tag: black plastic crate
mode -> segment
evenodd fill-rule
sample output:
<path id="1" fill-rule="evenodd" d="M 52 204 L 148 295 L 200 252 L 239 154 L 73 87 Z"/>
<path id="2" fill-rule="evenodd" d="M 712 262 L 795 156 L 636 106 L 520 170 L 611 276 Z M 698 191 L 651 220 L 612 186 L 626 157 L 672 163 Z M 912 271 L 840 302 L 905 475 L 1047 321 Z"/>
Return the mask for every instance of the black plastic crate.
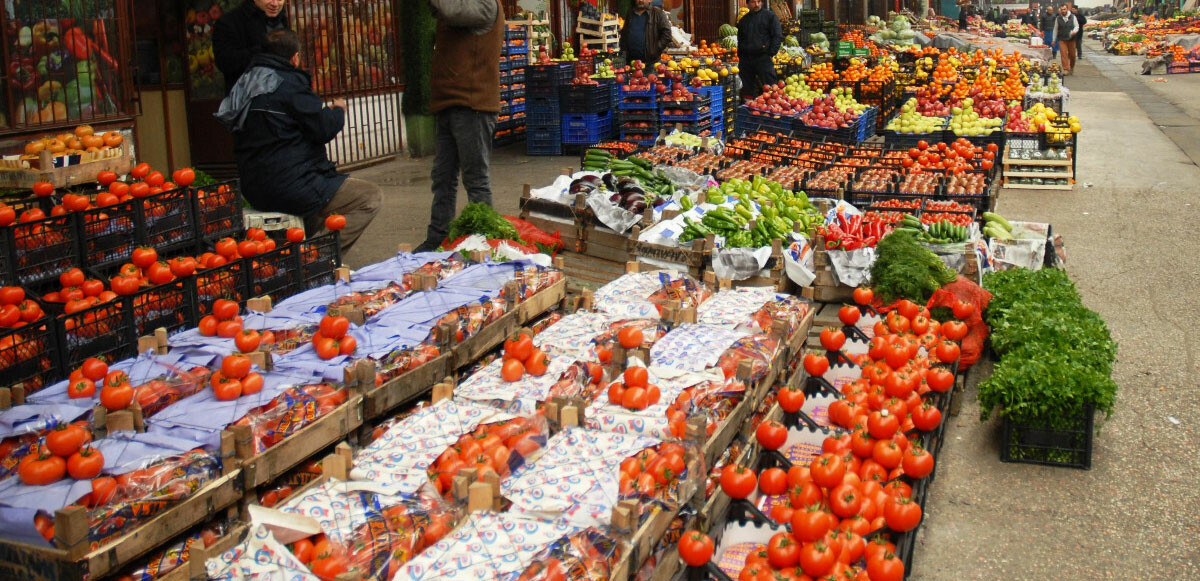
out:
<path id="1" fill-rule="evenodd" d="M 569 62 L 546 65 L 530 65 L 526 67 L 526 80 L 528 88 L 556 88 L 570 82 L 574 74 L 574 64 Z"/>
<path id="2" fill-rule="evenodd" d="M 1001 446 L 1001 460 L 1005 462 L 1024 463 L 1084 469 L 1090 469 L 1093 444 L 1095 410 L 1093 404 L 1087 404 L 1078 417 L 1064 418 L 1055 426 L 1019 424 L 1004 417 Z"/>
<path id="3" fill-rule="evenodd" d="M 136 337 L 132 317 L 133 313 L 128 304 L 129 297 L 119 297 L 111 301 L 77 312 L 60 316 L 55 319 L 56 337 L 60 354 L 59 369 L 63 375 L 78 367 L 89 357 L 97 357 L 111 364 L 136 354 Z"/>
<path id="4" fill-rule="evenodd" d="M 80 265 L 79 233 L 75 230 L 77 216 L 73 214 L 46 218 L 24 223 L 18 223 L 0 229 L 0 277 L 7 285 L 23 285 L 39 287 L 57 279 L 60 273 Z"/>
<path id="5" fill-rule="evenodd" d="M 572 84 L 561 87 L 560 92 L 561 113 L 568 114 L 601 113 L 612 108 L 611 89 L 608 84 L 588 85 L 581 85 Z"/>
<path id="6" fill-rule="evenodd" d="M 237 260 L 221 266 L 196 271 L 192 276 L 186 278 L 186 282 L 192 286 L 192 294 L 195 299 L 195 317 L 197 324 L 203 316 L 210 314 L 212 303 L 219 299 L 232 300 L 243 306 L 247 299 L 252 297 L 249 293 L 249 279 L 250 265 L 248 261 Z"/>
<path id="7" fill-rule="evenodd" d="M 58 377 L 58 352 L 53 318 L 44 316 L 18 329 L 0 329 L 0 379 L 0 387 L 9 388 L 21 387 L 26 394 L 35 392 L 49 384 L 52 377 Z"/>
<path id="8" fill-rule="evenodd" d="M 260 254 L 249 260 L 251 266 L 248 275 L 249 297 L 270 296 L 274 304 L 292 295 L 298 287 L 300 272 L 298 246 L 293 244 L 280 247 L 268 252 Z"/>
<path id="9" fill-rule="evenodd" d="M 77 213 L 78 236 L 81 242 L 82 264 L 86 267 L 98 270 L 102 270 L 128 261 L 135 247 L 142 243 L 143 235 L 138 227 L 140 202 L 136 200 L 129 201 L 102 207 L 90 209 Z"/>
<path id="10" fill-rule="evenodd" d="M 145 288 L 127 297 L 128 308 L 132 310 L 132 323 L 135 337 L 150 335 L 158 328 L 165 328 L 169 334 L 195 326 L 198 322 L 195 294 L 195 286 L 183 280 L 177 280 L 172 282 Z"/>
<path id="11" fill-rule="evenodd" d="M 192 201 L 197 231 L 198 242 L 211 242 L 227 236 L 238 236 L 244 228 L 243 201 L 238 180 L 234 179 L 199 188 L 193 188 L 188 191 Z"/>
<path id="12" fill-rule="evenodd" d="M 141 199 L 141 203 L 136 205 L 140 222 L 142 226 L 141 231 L 143 237 L 139 242 L 156 248 L 160 254 L 191 246 L 196 242 L 196 221 L 191 196 L 186 188 L 178 188 Z"/>
<path id="13" fill-rule="evenodd" d="M 299 244 L 299 253 L 300 271 L 298 292 L 333 283 L 335 279 L 335 270 L 341 266 L 339 233 L 334 231 L 308 239 Z"/>

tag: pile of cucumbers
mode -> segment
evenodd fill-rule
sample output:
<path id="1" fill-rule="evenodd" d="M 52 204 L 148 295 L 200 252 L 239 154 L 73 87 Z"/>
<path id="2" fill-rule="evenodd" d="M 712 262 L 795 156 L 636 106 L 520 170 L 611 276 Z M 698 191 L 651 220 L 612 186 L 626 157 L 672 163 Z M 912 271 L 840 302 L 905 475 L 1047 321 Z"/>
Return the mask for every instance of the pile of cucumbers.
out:
<path id="1" fill-rule="evenodd" d="M 585 151 L 582 166 L 583 171 L 610 172 L 615 176 L 635 178 L 651 197 L 669 199 L 674 195 L 674 185 L 661 171 L 657 171 L 649 161 L 635 157 L 630 157 L 626 159 L 618 159 L 605 150 L 592 148 Z"/>
<path id="2" fill-rule="evenodd" d="M 1008 241 L 1014 238 L 1011 231 L 1012 227 L 1008 220 L 997 214 L 990 212 L 985 212 L 981 215 L 984 219 L 984 225 L 981 232 L 986 236 L 1003 241 Z"/>
<path id="3" fill-rule="evenodd" d="M 945 220 L 926 225 L 922 223 L 914 216 L 906 213 L 904 217 L 897 225 L 896 230 L 908 231 L 915 235 L 918 241 L 934 244 L 943 244 L 960 243 L 968 241 L 970 233 L 967 227 L 955 224 Z"/>

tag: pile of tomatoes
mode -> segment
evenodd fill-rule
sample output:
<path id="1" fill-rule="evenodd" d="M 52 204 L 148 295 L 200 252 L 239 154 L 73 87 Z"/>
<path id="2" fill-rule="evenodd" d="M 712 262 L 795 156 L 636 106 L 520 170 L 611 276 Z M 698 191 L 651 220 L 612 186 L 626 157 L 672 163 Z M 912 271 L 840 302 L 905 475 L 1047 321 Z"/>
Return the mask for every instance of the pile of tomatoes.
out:
<path id="1" fill-rule="evenodd" d="M 454 445 L 447 448 L 428 469 L 429 478 L 441 494 L 451 493 L 453 478 L 465 469 L 475 469 L 477 478 L 482 481 L 488 473 L 493 473 L 502 478 L 507 477 L 513 468 L 519 466 L 520 462 L 512 462 L 513 457 L 523 460 L 541 448 L 546 440 L 546 426 L 540 416 L 533 418 L 518 417 L 510 420 L 481 425 L 471 432 L 461 436 Z"/>
<path id="2" fill-rule="evenodd" d="M 507 382 L 519 381 L 526 373 L 535 376 L 541 376 L 546 373 L 549 362 L 549 356 L 543 351 L 534 345 L 530 333 L 526 331 L 521 331 L 506 339 L 504 346 L 503 360 L 501 368 L 501 378 Z"/>
<path id="3" fill-rule="evenodd" d="M 313 348 L 319 358 L 324 360 L 328 360 L 341 355 L 353 355 L 357 348 L 357 340 L 352 336 L 347 334 L 350 324 L 348 318 L 341 316 L 332 316 L 326 315 L 321 319 L 318 330 L 312 337 Z"/>
<path id="4" fill-rule="evenodd" d="M 609 384 L 607 394 L 610 402 L 630 410 L 643 410 L 650 406 L 657 404 L 661 398 L 661 392 L 658 386 L 649 383 L 649 374 L 647 368 L 630 366 L 623 373 L 622 381 L 614 381 Z"/>
<path id="5" fill-rule="evenodd" d="M 36 301 L 26 298 L 25 290 L 18 286 L 0 287 L 0 328 L 20 328 L 41 318 L 44 313 L 40 306 Z"/>
<path id="6" fill-rule="evenodd" d="M 252 372 L 252 363 L 248 356 L 243 353 L 236 353 L 225 356 L 222 360 L 221 369 L 212 373 L 210 383 L 216 399 L 223 401 L 235 400 L 239 397 L 256 393 L 262 390 L 264 383 L 262 376 L 256 372 Z"/>
<path id="7" fill-rule="evenodd" d="M 102 454 L 87 444 L 91 441 L 91 433 L 81 425 L 72 423 L 58 426 L 45 435 L 43 444 L 20 460 L 18 467 L 18 475 L 23 484 L 31 486 L 45 485 L 57 482 L 68 475 L 75 480 L 90 480 L 99 476 L 104 464 L 104 458 Z"/>
<path id="8" fill-rule="evenodd" d="M 672 442 L 665 442 L 653 448 L 647 448 L 626 459 L 620 464 L 619 483 L 619 490 L 622 497 L 629 497 L 637 495 L 660 497 L 685 475 L 687 467 L 686 450 L 682 445 Z"/>

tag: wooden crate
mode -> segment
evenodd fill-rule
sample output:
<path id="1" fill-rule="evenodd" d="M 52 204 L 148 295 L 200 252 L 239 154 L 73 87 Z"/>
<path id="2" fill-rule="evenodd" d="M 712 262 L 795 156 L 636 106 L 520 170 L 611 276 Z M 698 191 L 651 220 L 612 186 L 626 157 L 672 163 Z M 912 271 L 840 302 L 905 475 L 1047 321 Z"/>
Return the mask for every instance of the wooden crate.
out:
<path id="1" fill-rule="evenodd" d="M 670 247 L 638 240 L 644 225 L 635 225 L 630 237 L 630 261 L 646 265 L 652 268 L 663 268 L 683 272 L 701 280 L 710 261 L 712 249 L 715 245 L 714 240 L 711 236 L 705 239 L 698 239 L 692 242 L 692 248 Z"/>
<path id="2" fill-rule="evenodd" d="M 123 536 L 92 551 L 88 551 L 88 529 L 86 508 L 70 507 L 57 511 L 55 517 L 55 531 L 56 543 L 65 548 L 47 548 L 9 541 L 0 541 L 0 570 L 4 579 L 21 579 L 29 581 L 52 581 L 66 579 L 103 578 L 116 572 L 195 525 L 208 519 L 216 512 L 235 505 L 243 494 L 240 472 L 234 470 L 210 482 L 194 494 Z"/>
<path id="3" fill-rule="evenodd" d="M 451 363 L 454 357 L 453 352 L 443 352 L 439 356 L 428 362 L 363 393 L 363 415 L 365 420 L 378 418 L 399 406 L 415 399 L 429 392 L 434 385 L 452 372 Z"/>
<path id="4" fill-rule="evenodd" d="M 578 216 L 586 206 L 583 194 L 577 195 L 573 206 L 531 197 L 531 184 L 524 184 L 522 196 L 519 201 L 519 217 L 531 223 L 548 234 L 559 233 L 566 250 L 577 250 L 582 237 L 581 226 Z M 573 172 L 568 168 L 562 169 L 563 175 L 569 175 Z"/>
<path id="5" fill-rule="evenodd" d="M 126 175 L 133 166 L 134 162 L 127 136 L 119 149 L 112 149 L 72 156 L 74 164 L 62 167 L 54 167 L 50 151 L 42 150 L 38 160 L 0 160 L 0 187 L 9 188 L 31 188 L 35 183 L 44 181 L 52 183 L 56 188 L 64 188 L 84 183 L 95 182 L 98 174 L 102 171 L 113 171 L 119 175 Z"/>
<path id="6" fill-rule="evenodd" d="M 582 254 L 578 252 L 565 251 L 559 253 L 558 257 L 563 259 L 563 269 L 567 277 L 570 287 L 574 291 L 584 288 L 598 287 L 608 283 L 626 273 L 626 263 L 606 260 Z"/>
<path id="7" fill-rule="evenodd" d="M 813 240 L 815 277 L 811 287 L 813 300 L 828 303 L 843 303 L 852 300 L 854 288 L 838 282 L 827 252 L 824 248 L 825 242 L 822 236 L 816 235 Z"/>
<path id="8" fill-rule="evenodd" d="M 773 239 L 772 244 L 772 255 L 765 275 L 760 274 L 743 280 L 735 280 L 718 278 L 710 262 L 704 273 L 704 281 L 709 284 L 719 289 L 728 288 L 757 287 L 773 287 L 779 292 L 788 292 L 794 285 L 787 276 L 784 267 L 782 239 Z"/>

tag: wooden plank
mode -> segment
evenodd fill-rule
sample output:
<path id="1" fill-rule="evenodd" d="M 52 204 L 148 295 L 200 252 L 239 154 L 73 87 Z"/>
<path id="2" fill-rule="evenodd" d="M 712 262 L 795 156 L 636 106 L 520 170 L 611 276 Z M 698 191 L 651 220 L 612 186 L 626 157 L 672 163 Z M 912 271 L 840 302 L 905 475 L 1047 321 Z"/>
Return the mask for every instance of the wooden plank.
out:
<path id="1" fill-rule="evenodd" d="M 289 436 L 274 446 L 258 454 L 241 460 L 241 468 L 244 485 L 248 490 L 271 481 L 293 467 L 310 458 L 326 447 L 346 437 L 363 423 L 363 397 L 355 393 L 341 406 Z"/>
<path id="2" fill-rule="evenodd" d="M 1063 185 L 1043 185 L 1021 184 L 1010 184 L 1006 182 L 1002 187 L 1006 189 L 1017 189 L 1040 190 L 1073 190 L 1074 186 L 1073 184 Z"/>
<path id="3" fill-rule="evenodd" d="M 519 308 L 509 311 L 496 320 L 482 328 L 479 332 L 452 347 L 453 359 L 451 366 L 453 370 L 472 364 L 484 355 L 499 345 L 503 343 L 505 339 L 515 333 L 520 326 L 519 316 Z"/>
<path id="4" fill-rule="evenodd" d="M 517 305 L 517 324 L 523 325 L 545 313 L 560 303 L 566 293 L 566 281 L 565 277 L 538 292 L 528 299 L 521 302 Z"/>
<path id="5" fill-rule="evenodd" d="M 31 163 L 31 168 L 14 168 L 4 167 L 0 168 L 0 187 L 15 188 L 31 188 L 34 183 L 42 181 L 51 182 L 57 189 L 96 181 L 96 176 L 103 171 L 110 170 L 122 176 L 127 173 L 135 165 L 128 141 L 125 141 L 119 150 L 112 149 L 94 153 L 85 153 L 80 155 L 81 163 L 65 167 L 53 168 L 49 150 L 44 152 L 35 163 Z"/>
<path id="6" fill-rule="evenodd" d="M 453 353 L 443 353 L 442 354 L 420 366 L 390 380 L 364 394 L 364 419 L 372 419 L 381 416 L 389 411 L 430 391 L 433 385 L 449 374 Z"/>

